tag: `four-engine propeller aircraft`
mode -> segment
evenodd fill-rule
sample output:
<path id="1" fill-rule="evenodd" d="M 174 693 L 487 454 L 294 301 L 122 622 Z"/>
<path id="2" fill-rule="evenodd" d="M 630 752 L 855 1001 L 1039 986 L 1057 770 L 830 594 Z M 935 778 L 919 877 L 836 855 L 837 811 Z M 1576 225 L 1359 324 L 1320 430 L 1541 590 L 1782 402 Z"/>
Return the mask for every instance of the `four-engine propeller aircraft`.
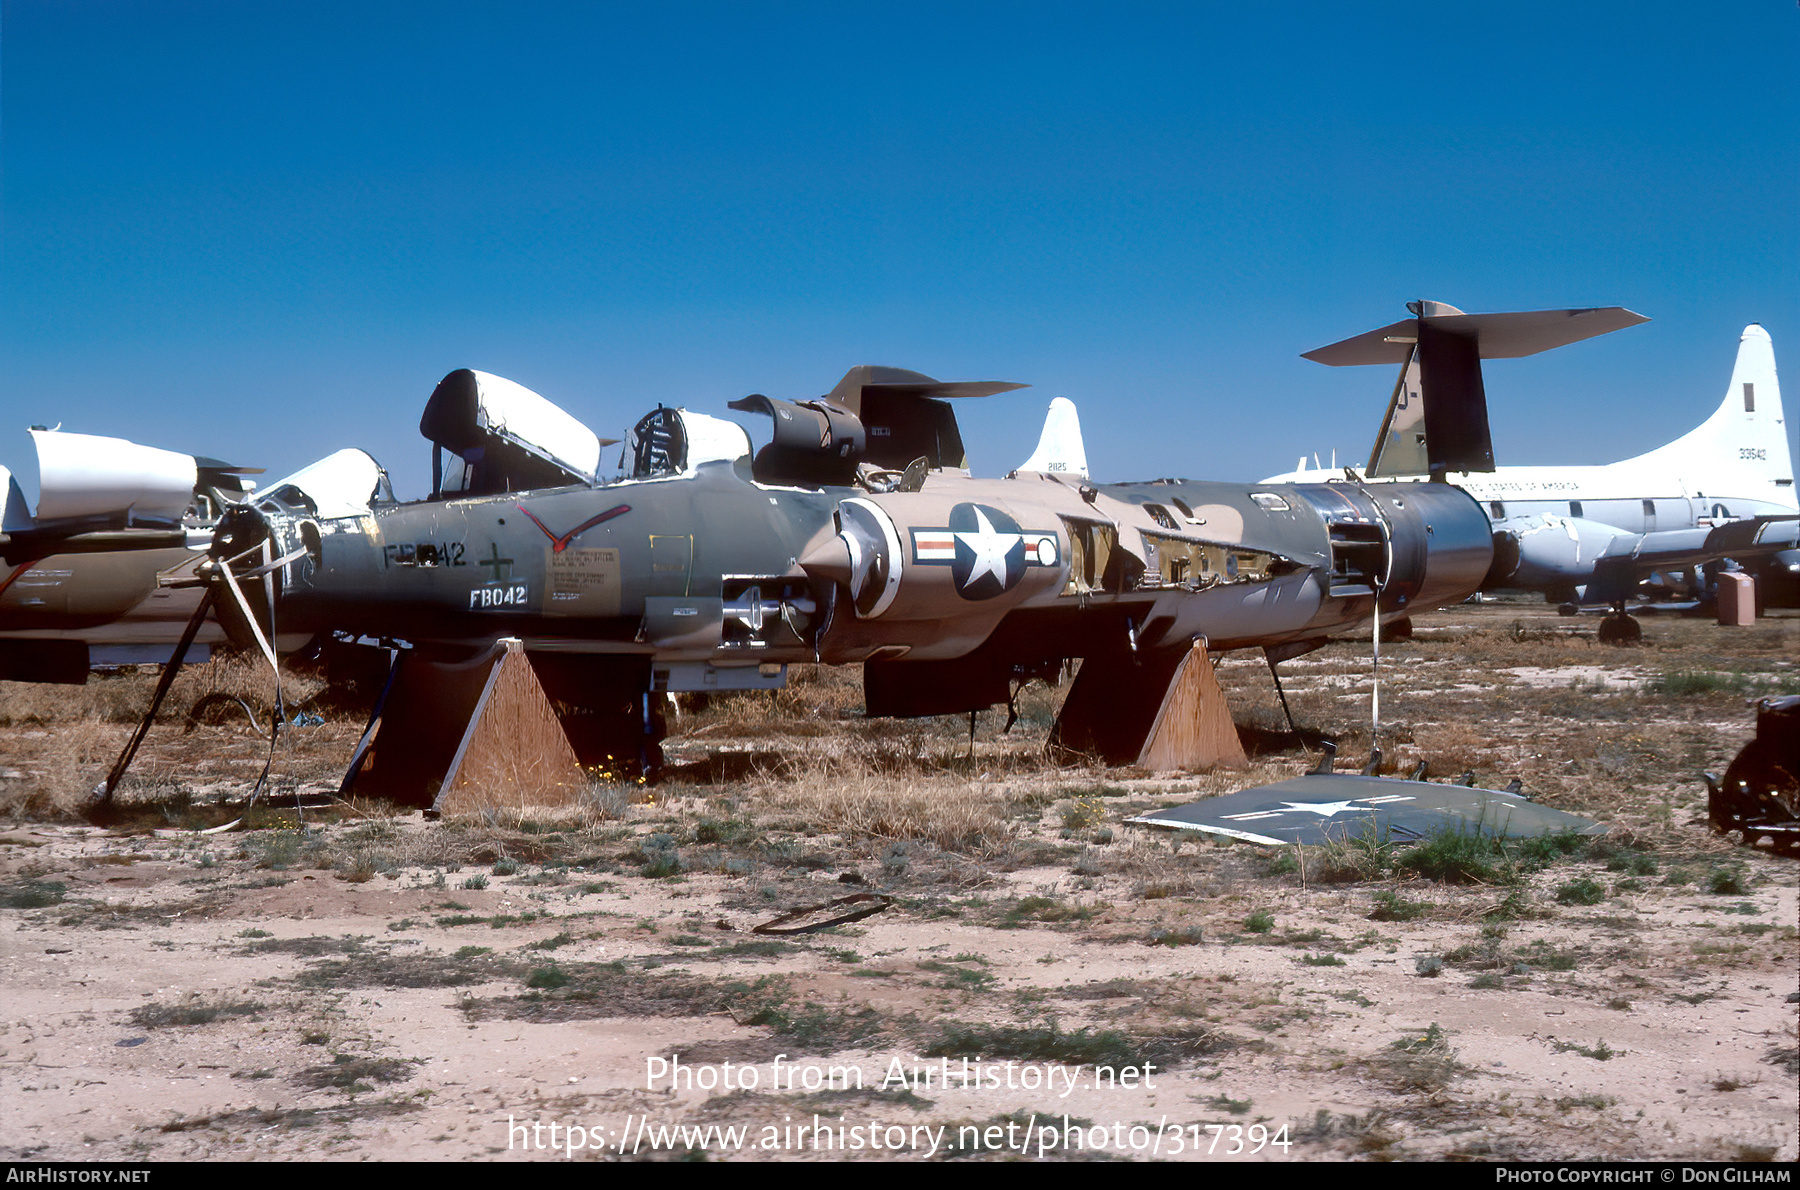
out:
<path id="1" fill-rule="evenodd" d="M 330 636 L 396 648 L 400 691 L 408 663 L 463 658 L 517 637 L 551 699 L 587 711 L 588 746 L 657 764 L 658 692 L 777 688 L 790 662 L 863 663 L 868 714 L 924 717 L 1008 703 L 1013 681 L 1055 675 L 1067 659 L 1085 659 L 1056 734 L 1065 747 L 1129 759 L 1137 754 L 1197 637 L 1217 650 L 1264 645 L 1291 657 L 1371 618 L 1466 597 L 1490 568 L 1488 520 L 1473 499 L 1453 486 L 1370 487 L 1354 482 L 1281 486 L 1164 479 L 1115 485 L 1088 482 L 1073 405 L 1056 401 L 1030 466 L 1001 479 L 969 479 L 952 401 L 1024 387 L 1004 382 L 950 383 L 901 369 L 859 366 L 819 400 L 786 401 L 754 394 L 732 408 L 772 419 L 773 437 L 758 451 L 741 425 L 682 409 L 658 407 L 639 421 L 624 444 L 621 478 L 600 480 L 594 436 L 534 392 L 476 371 L 451 372 L 431 395 L 420 426 L 441 466 L 428 500 L 394 502 L 377 463 L 361 451 L 343 451 L 227 510 L 216 527 L 207 573 L 230 626 L 275 631 L 277 645 Z M 264 577 L 268 598 L 245 599 L 241 583 Z M 407 774 L 390 771 L 387 786 L 405 787 Z"/>
<path id="2" fill-rule="evenodd" d="M 1365 480 L 1446 479 L 1469 492 L 1490 513 L 1496 561 L 1483 587 L 1540 590 L 1557 604 L 1613 604 L 1616 610 L 1601 629 L 1606 636 L 1634 639 L 1636 624 L 1622 613 L 1623 601 L 1653 572 L 1695 568 L 1724 558 L 1761 559 L 1765 574 L 1797 566 L 1794 475 L 1770 335 L 1758 324 L 1745 327 L 1726 396 L 1708 419 L 1688 434 L 1647 454 L 1604 466 L 1494 467 L 1487 441 L 1480 359 L 1518 357 L 1646 321 L 1620 308 L 1467 315 L 1441 302 L 1409 303 L 1413 318 L 1306 353 L 1305 358 L 1334 366 L 1399 362 L 1402 372 L 1364 476 Z M 1268 482 L 1318 482 L 1344 478 L 1345 469 L 1299 469 Z M 1456 439 L 1479 421 L 1481 433 L 1465 451 Z M 1447 427 L 1433 420 L 1441 410 L 1455 417 Z"/>

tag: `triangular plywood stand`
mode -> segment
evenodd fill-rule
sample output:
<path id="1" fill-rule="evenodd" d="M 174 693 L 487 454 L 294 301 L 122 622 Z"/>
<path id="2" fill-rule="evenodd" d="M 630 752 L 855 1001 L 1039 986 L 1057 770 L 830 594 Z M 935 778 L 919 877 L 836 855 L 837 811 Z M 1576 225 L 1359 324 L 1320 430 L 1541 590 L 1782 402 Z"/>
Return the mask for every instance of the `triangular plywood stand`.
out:
<path id="1" fill-rule="evenodd" d="M 1155 771 L 1242 766 L 1247 762 L 1230 716 L 1228 704 L 1212 670 L 1203 639 L 1185 651 L 1163 650 L 1133 654 L 1122 650 L 1094 655 L 1084 660 L 1051 734 L 1050 749 L 1065 758 L 1096 757 L 1111 765 L 1134 764 Z"/>
<path id="2" fill-rule="evenodd" d="M 1178 668 L 1136 763 L 1151 772 L 1181 769 L 1242 767 L 1248 762 L 1230 714 L 1227 699 L 1216 678 L 1204 641 L 1196 642 Z"/>
<path id="3" fill-rule="evenodd" d="M 462 812 L 505 805 L 562 805 L 575 803 L 586 786 L 584 772 L 525 654 L 520 641 L 507 638 L 500 657 L 433 808 L 442 812 Z"/>
<path id="4" fill-rule="evenodd" d="M 499 640 L 488 653 L 466 662 L 441 662 L 404 654 L 346 775 L 344 790 L 430 805 L 434 811 L 455 813 L 509 806 L 570 804 L 577 801 L 586 784 L 582 768 L 519 642 L 511 638 Z"/>

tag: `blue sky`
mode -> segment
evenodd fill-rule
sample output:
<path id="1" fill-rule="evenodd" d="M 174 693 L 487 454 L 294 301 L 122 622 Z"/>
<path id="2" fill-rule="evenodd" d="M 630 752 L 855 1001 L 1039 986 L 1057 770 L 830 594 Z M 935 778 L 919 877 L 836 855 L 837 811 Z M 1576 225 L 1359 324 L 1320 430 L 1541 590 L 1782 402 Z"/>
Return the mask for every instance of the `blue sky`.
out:
<path id="1" fill-rule="evenodd" d="M 1403 302 L 1428 296 L 1472 311 L 1625 304 L 1653 322 L 1542 356 L 1487 366 L 1496 447 L 1501 463 L 1606 462 L 1659 445 L 1698 423 L 1722 397 L 1742 326 L 1763 322 L 1782 362 L 1800 357 L 1800 9 L 1790 0 L 1624 4 L 609 4 L 5 0 L 0 14 L 0 460 L 29 471 L 25 424 L 44 422 L 288 471 L 345 444 L 366 447 L 387 465 L 402 496 L 424 494 L 430 457 L 416 420 L 437 378 L 466 365 L 517 379 L 613 437 L 659 401 L 716 413 L 744 393 L 813 397 L 857 362 L 908 366 L 943 378 L 1024 380 L 1032 390 L 958 406 L 977 474 L 1001 474 L 1030 453 L 1049 397 L 1078 403 L 1096 477 L 1257 479 L 1311 451 L 1366 455 L 1392 379 L 1385 369 L 1323 369 L 1299 353 L 1404 316 Z"/>

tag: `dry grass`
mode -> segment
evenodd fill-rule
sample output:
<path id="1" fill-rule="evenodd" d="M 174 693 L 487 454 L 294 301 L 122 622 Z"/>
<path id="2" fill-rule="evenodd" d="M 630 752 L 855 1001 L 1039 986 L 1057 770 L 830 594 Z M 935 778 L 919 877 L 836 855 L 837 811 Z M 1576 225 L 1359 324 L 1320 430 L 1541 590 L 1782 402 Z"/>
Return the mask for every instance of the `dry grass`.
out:
<path id="1" fill-rule="evenodd" d="M 1466 723 L 1451 723 L 1420 726 L 1411 731 L 1413 750 L 1429 763 L 1434 774 L 1439 777 L 1448 777 L 1466 771 L 1491 767 L 1495 753 L 1493 735 Z"/>
<path id="2" fill-rule="evenodd" d="M 1436 1023 L 1419 1035 L 1400 1038 L 1386 1049 L 1363 1060 L 1363 1067 L 1373 1076 L 1401 1094 L 1432 1094 L 1440 1092 L 1470 1073 L 1470 1068 L 1458 1060 L 1456 1051 L 1449 1046 L 1447 1038 Z"/>
<path id="3" fill-rule="evenodd" d="M 88 719 L 101 722 L 131 722 L 143 715 L 153 685 L 141 686 L 133 676 L 129 678 L 95 678 L 82 687 L 0 681 L 0 727 L 13 728 L 53 725 Z M 136 705 L 135 716 L 127 708 Z"/>
<path id="4" fill-rule="evenodd" d="M 93 785 L 118 753 L 128 734 L 127 728 L 106 722 L 92 712 L 80 718 L 67 720 L 29 740 L 19 739 L 6 749 L 7 758 L 20 760 L 23 779 L 0 783 L 0 814 L 13 818 L 71 822 L 79 818 Z M 12 728 L 8 733 L 17 736 L 31 729 Z"/>
<path id="5" fill-rule="evenodd" d="M 88 684 L 77 686 L 0 682 L 0 768 L 15 767 L 21 776 L 0 783 L 0 816 L 67 821 L 78 819 L 92 788 L 101 780 L 149 706 L 160 672 L 154 667 L 142 666 L 91 675 Z M 170 795 L 209 766 L 187 763 L 187 758 L 157 758 L 154 747 L 182 739 L 182 727 L 194 732 L 200 753 L 217 752 L 220 739 L 229 739 L 255 752 L 274 708 L 274 684 L 265 665 L 246 656 L 217 655 L 211 662 L 182 669 L 160 709 L 144 756 L 134 768 L 134 783 L 140 793 L 148 785 L 154 798 Z M 235 706 L 215 724 L 195 729 L 187 722 L 191 708 L 213 694 L 241 700 L 256 717 L 257 725 Z M 315 697 L 324 687 L 319 680 L 284 672 L 283 694 L 290 709 Z"/>
<path id="6" fill-rule="evenodd" d="M 272 815 L 274 830 L 256 830 L 244 836 L 243 856 L 259 868 L 311 868 L 338 871 L 345 879 L 362 880 L 374 874 L 409 868 L 437 869 L 447 872 L 497 863 L 566 864 L 602 850 L 621 833 L 617 820 L 624 807 L 599 799 L 590 799 L 578 804 L 471 809 L 431 825 L 409 815 L 394 818 L 394 808 L 384 803 L 343 804 L 334 816 L 355 821 L 344 829 L 325 830 L 300 825 L 280 815 Z"/>
<path id="7" fill-rule="evenodd" d="M 445 821 L 470 827 L 538 834 L 550 832 L 578 832 L 595 830 L 615 823 L 623 817 L 632 801 L 633 792 L 625 787 L 609 784 L 596 784 L 589 787 L 582 799 L 575 803 L 550 805 L 527 804 L 470 810 L 466 813 L 445 815 Z"/>
<path id="8" fill-rule="evenodd" d="M 105 775 L 149 705 L 160 673 L 147 665 L 92 675 L 85 686 L 0 682 L 0 817 L 69 821 L 79 818 L 90 791 Z M 247 794 L 268 755 L 267 729 L 274 707 L 274 686 L 266 666 L 249 658 L 219 655 L 207 664 L 186 667 L 178 676 L 127 779 L 115 798 L 118 805 L 182 813 L 199 790 L 225 784 Z M 274 777 L 286 789 L 307 781 L 335 784 L 362 720 L 347 712 L 334 712 L 323 726 L 285 729 Z M 283 694 L 290 714 L 303 705 L 317 705 L 325 686 L 316 678 L 283 670 Z M 190 722 L 190 710 L 214 695 L 244 703 L 212 701 L 214 713 Z"/>
<path id="9" fill-rule="evenodd" d="M 56 724 L 86 717 L 109 723 L 136 724 L 147 710 L 161 671 L 155 666 L 137 666 L 93 674 L 84 686 L 0 682 L 0 727 Z M 182 723 L 195 704 L 213 693 L 243 699 L 265 723 L 274 705 L 274 685 L 265 662 L 247 655 L 221 653 L 205 664 L 187 666 L 179 673 L 158 715 L 158 723 Z M 285 702 L 290 709 L 314 699 L 325 689 L 322 680 L 284 668 L 282 689 Z"/>
<path id="10" fill-rule="evenodd" d="M 1013 838 L 1005 817 L 1006 795 L 998 786 L 982 782 L 921 784 L 915 779 L 882 773 L 853 761 L 811 764 L 790 777 L 765 782 L 753 789 L 753 797 L 770 809 L 852 840 L 926 840 L 944 850 L 993 855 L 1006 851 Z"/>
<path id="11" fill-rule="evenodd" d="M 1592 626 L 1569 620 L 1535 618 L 1515 620 L 1511 625 L 1478 628 L 1460 637 L 1457 642 L 1459 649 L 1477 667 L 1517 666 L 1524 665 L 1552 668 L 1561 666 L 1603 663 L 1618 656 L 1615 648 L 1598 643 Z"/>
<path id="12" fill-rule="evenodd" d="M 808 737 L 831 734 L 837 721 L 861 714 L 863 703 L 860 667 L 790 666 L 787 687 L 774 692 L 744 692 L 679 696 L 679 711 L 670 717 L 669 731 L 691 738 L 764 738 L 771 735 Z"/>
<path id="13" fill-rule="evenodd" d="M 1728 671 L 1758 686 L 1799 686 L 1800 620 L 1774 620 L 1740 631 L 1661 616 L 1641 648 L 1621 651 L 1597 645 L 1588 619 L 1570 620 L 1525 607 L 1446 613 L 1447 623 L 1412 641 L 1384 643 L 1384 771 L 1406 771 L 1423 758 L 1439 780 L 1469 768 L 1496 786 L 1518 774 L 1535 797 L 1563 809 L 1607 813 L 1613 822 L 1666 828 L 1697 794 L 1684 790 L 1689 774 L 1725 761 L 1717 724 L 1749 721 L 1741 695 L 1728 690 L 1668 691 L 1651 682 L 1629 693 L 1584 687 L 1581 670 L 1559 687 L 1487 679 L 1507 667 L 1627 667 L 1645 677 L 1702 668 Z M 865 839 L 931 839 L 970 853 L 993 848 L 1005 837 L 1004 818 L 1024 819 L 1040 800 L 1054 828 L 1057 802 L 1080 796 L 1067 782 L 1116 783 L 1134 774 L 1057 768 L 1043 756 L 1047 733 L 1067 688 L 1031 684 L 1017 696 L 1018 723 L 1005 734 L 1003 707 L 979 715 L 973 738 L 965 715 L 908 722 L 864 719 L 858 667 L 794 666 L 781 692 L 719 695 L 669 718 L 671 779 L 655 796 L 746 788 L 773 816 Z M 67 819 L 103 773 L 155 685 L 155 671 L 98 675 L 85 688 L 0 684 L 0 729 L 0 759 L 0 814 Z M 1342 768 L 1358 763 L 1367 751 L 1367 644 L 1348 640 L 1282 666 L 1299 736 L 1289 732 L 1265 666 L 1252 654 L 1233 654 L 1217 667 L 1236 719 L 1262 761 L 1244 773 L 1195 775 L 1137 794 L 1204 796 L 1289 776 L 1318 735 L 1339 741 Z M 246 791 L 268 753 L 239 711 L 185 733 L 178 726 L 194 702 L 214 693 L 243 699 L 266 722 L 272 685 L 259 662 L 221 657 L 183 672 L 135 769 L 122 800 Z M 362 716 L 328 709 L 326 726 L 285 732 L 273 774 L 284 783 L 335 782 Z M 632 818 L 630 787 L 594 784 L 574 811 L 569 830 Z M 484 830 L 549 817 L 543 807 L 519 801 L 499 816 L 469 817 Z M 316 679 L 288 674 L 289 701 L 318 691 Z M 1313 877 L 1369 878 L 1328 865 Z M 1002 781 L 1014 802 L 1008 806 L 992 788 Z"/>
<path id="14" fill-rule="evenodd" d="M 1317 1115 L 1301 1143 L 1382 1158 L 1608 1156 L 1617 1131 L 1594 1111 L 1479 1098 L 1480 1087 L 1552 1086 L 1523 1062 L 1491 1078 L 1497 1032 L 1476 1012 L 1525 996 L 1588 1016 L 1564 1031 L 1579 1048 L 1630 1007 L 1686 1015 L 1761 1005 L 1793 964 L 1794 930 L 1775 918 L 1769 880 L 1791 904 L 1791 865 L 1707 836 L 1690 772 L 1725 760 L 1749 733 L 1750 710 L 1734 695 L 1592 684 L 1587 670 L 1554 675 L 1560 686 L 1490 679 L 1486 672 L 1562 659 L 1641 678 L 1701 668 L 1779 678 L 1794 673 L 1800 620 L 1750 630 L 1660 621 L 1653 647 L 1604 651 L 1549 617 L 1515 636 L 1502 624 L 1383 646 L 1384 751 L 1428 757 L 1439 778 L 1518 772 L 1550 804 L 1588 809 L 1614 828 L 1601 845 L 1543 858 L 1516 846 L 1517 883 L 1502 888 L 1428 882 L 1398 865 L 1407 847 L 1349 838 L 1325 847 L 1271 849 L 1127 827 L 1123 817 L 1293 776 L 1316 734 L 1339 740 L 1348 769 L 1368 748 L 1366 644 L 1336 645 L 1282 669 L 1302 735 L 1289 733 L 1260 658 L 1234 658 L 1220 668 L 1237 720 L 1260 732 L 1261 761 L 1244 773 L 1155 775 L 1052 765 L 1041 750 L 1058 699 L 1066 690 L 1034 687 L 1020 699 L 1020 723 L 983 714 L 971 742 L 966 716 L 916 722 L 866 721 L 856 672 L 799 668 L 781 693 L 718 698 L 670 719 L 671 776 L 645 796 L 634 785 L 592 784 L 580 806 L 509 805 L 426 821 L 375 802 L 297 815 L 279 803 L 244 816 L 248 830 L 207 838 L 45 831 L 5 852 L 10 902 L 0 908 L 30 929 L 61 930 L 88 945 L 126 937 L 96 932 L 133 927 L 151 967 L 166 939 L 216 950 L 220 930 L 238 932 L 246 964 L 268 964 L 333 1033 L 332 1055 L 312 1049 L 266 1059 L 279 1077 L 336 1092 L 405 1072 L 403 1050 L 377 1069 L 352 1065 L 381 1056 L 348 1032 L 375 1001 L 344 990 L 440 988 L 436 1004 L 460 1003 L 484 1050 L 519 1038 L 515 1019 L 550 1021 L 653 1014 L 730 1031 L 705 1061 L 843 1048 L 1158 1058 L 1148 1047 L 1179 1041 L 1192 1101 L 1219 1113 L 1272 1112 L 1273 1087 L 1316 1083 L 1320 1101 L 1354 1108 L 1355 1116 Z M 196 803 L 243 792 L 268 745 L 239 725 L 163 726 L 151 734 L 141 768 L 171 798 L 189 790 Z M 0 729 L 0 768 L 36 771 L 53 745 L 102 769 L 123 731 L 77 690 L 65 715 L 24 743 Z M 811 939 L 748 939 L 740 930 L 848 886 L 882 891 L 895 911 Z M 350 714 L 287 734 L 275 771 L 337 773 L 360 725 Z M 1711 1059 L 1707 1099 L 1727 1080 L 1793 1081 L 1792 1040 L 1774 1031 L 1742 1041 L 1729 1059 Z M 366 920 L 341 937 L 277 937 L 295 892 Z M 62 866 L 79 836 L 135 877 L 162 889 L 108 888 Z M 273 1008 L 258 1021 L 164 1028 L 156 1043 L 215 1043 L 229 1029 L 272 1030 Z M 418 1069 L 456 1123 L 494 1099 Z M 1559 903 L 1556 891 L 1580 878 L 1606 891 L 1602 906 Z M 1623 1078 L 1642 1057 L 1579 1060 L 1595 1077 Z M 1659 1140 L 1656 1156 L 1683 1152 L 1686 1139 Z M 1405 1035 L 1357 1032 L 1378 1018 Z"/>

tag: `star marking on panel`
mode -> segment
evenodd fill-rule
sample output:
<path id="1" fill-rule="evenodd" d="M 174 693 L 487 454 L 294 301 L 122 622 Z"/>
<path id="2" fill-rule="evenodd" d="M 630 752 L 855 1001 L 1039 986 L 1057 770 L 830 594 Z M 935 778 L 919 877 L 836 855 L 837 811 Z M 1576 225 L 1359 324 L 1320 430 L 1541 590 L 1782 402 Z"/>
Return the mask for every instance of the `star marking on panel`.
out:
<path id="1" fill-rule="evenodd" d="M 1357 808 L 1353 801 L 1344 801 L 1340 802 L 1316 803 L 1304 803 L 1282 802 L 1290 811 L 1315 813 L 1323 817 L 1331 817 L 1338 813 L 1352 810 Z"/>
<path id="2" fill-rule="evenodd" d="M 991 574 L 1003 589 L 1006 585 L 1008 553 L 1022 540 L 1022 534 L 997 532 L 980 507 L 976 506 L 973 511 L 979 528 L 973 532 L 957 532 L 956 538 L 971 549 L 975 555 L 968 576 L 963 585 L 965 589 L 974 585 L 983 575 Z"/>

